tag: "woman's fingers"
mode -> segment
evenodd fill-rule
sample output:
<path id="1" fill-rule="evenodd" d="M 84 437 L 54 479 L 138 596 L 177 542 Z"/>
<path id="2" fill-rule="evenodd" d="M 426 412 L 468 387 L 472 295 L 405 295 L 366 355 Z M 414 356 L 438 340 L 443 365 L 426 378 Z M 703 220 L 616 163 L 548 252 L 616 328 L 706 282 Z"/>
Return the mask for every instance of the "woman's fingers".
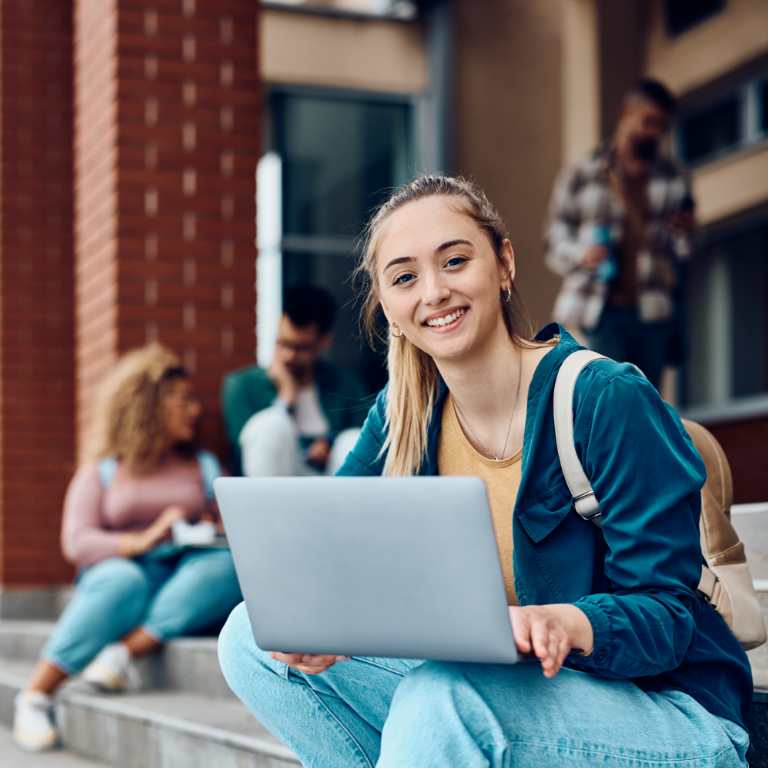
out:
<path id="1" fill-rule="evenodd" d="M 336 655 L 290 654 L 275 652 L 271 652 L 270 656 L 275 660 L 286 664 L 291 668 L 304 674 L 318 674 L 325 671 L 333 666 L 336 662 L 348 660 L 352 657 Z"/>
<path id="2" fill-rule="evenodd" d="M 562 636 L 562 633 L 559 627 L 553 627 L 549 637 L 548 650 L 548 656 L 552 660 L 555 670 L 555 674 L 559 670 L 561 663 L 559 656 L 560 641 Z"/>
<path id="3" fill-rule="evenodd" d="M 531 628 L 530 632 L 533 649 L 537 657 L 543 661 L 548 657 L 548 650 L 550 634 L 547 619 L 541 616 L 534 614 L 531 624 Z"/>
<path id="4" fill-rule="evenodd" d="M 528 606 L 523 608 L 510 606 L 510 617 L 512 621 L 514 639 L 522 657 L 533 655 L 541 661 L 544 675 L 549 678 L 554 677 L 559 671 L 565 658 L 571 649 L 571 641 L 567 631 L 555 613 L 544 606 Z"/>
<path id="5" fill-rule="evenodd" d="M 543 672 L 546 677 L 554 677 L 559 671 L 561 664 L 559 657 L 559 634 L 556 630 L 550 632 L 547 645 L 547 654 L 543 662 Z"/>

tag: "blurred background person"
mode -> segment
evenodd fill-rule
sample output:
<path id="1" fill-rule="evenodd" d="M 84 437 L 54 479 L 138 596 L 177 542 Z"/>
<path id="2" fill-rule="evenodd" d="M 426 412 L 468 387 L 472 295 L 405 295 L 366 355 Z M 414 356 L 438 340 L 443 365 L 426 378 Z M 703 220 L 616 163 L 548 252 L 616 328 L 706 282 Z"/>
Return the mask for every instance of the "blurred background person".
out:
<path id="1" fill-rule="evenodd" d="M 676 163 L 660 154 L 660 147 L 669 131 L 676 104 L 675 98 L 661 82 L 642 78 L 625 94 L 613 139 L 588 156 L 582 163 L 566 168 L 555 182 L 545 240 L 546 262 L 551 270 L 564 278 L 554 309 L 554 319 L 565 325 L 583 330 L 590 348 L 613 359 L 637 365 L 658 390 L 663 367 L 667 361 L 680 362 L 680 329 L 676 321 L 676 295 L 679 290 L 679 264 L 691 255 L 694 230 L 693 201 L 687 176 Z"/>
<path id="2" fill-rule="evenodd" d="M 188 548 L 171 543 L 172 526 L 179 521 L 195 522 L 219 518 L 211 487 L 214 478 L 221 473 L 217 458 L 196 448 L 196 427 L 202 409 L 188 375 L 172 352 L 157 343 L 125 355 L 105 382 L 94 427 L 89 459 L 82 464 L 69 485 L 64 507 L 62 546 L 65 557 L 79 568 L 74 598 L 61 616 L 24 691 L 17 696 L 13 735 L 21 748 L 35 752 L 53 746 L 59 736 L 51 716 L 51 695 L 64 680 L 85 668 L 84 679 L 101 690 L 120 690 L 140 683 L 132 660 L 158 649 L 167 639 L 185 634 L 218 630 L 234 606 L 242 599 L 228 548 Z"/>
<path id="3" fill-rule="evenodd" d="M 308 284 L 286 290 L 273 361 L 267 370 L 256 365 L 229 374 L 223 383 L 222 404 L 228 436 L 232 446 L 233 470 L 249 476 L 295 476 L 320 473 L 333 474 L 354 445 L 366 414 L 363 407 L 364 389 L 356 375 L 321 359 L 333 341 L 332 326 L 336 309 L 334 299 L 323 289 Z"/>

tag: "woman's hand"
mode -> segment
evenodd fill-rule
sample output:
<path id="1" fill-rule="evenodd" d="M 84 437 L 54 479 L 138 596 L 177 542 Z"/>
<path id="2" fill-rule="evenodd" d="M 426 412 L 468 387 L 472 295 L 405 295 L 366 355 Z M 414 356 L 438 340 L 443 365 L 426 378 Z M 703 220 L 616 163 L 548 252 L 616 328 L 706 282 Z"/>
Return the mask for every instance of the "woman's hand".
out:
<path id="1" fill-rule="evenodd" d="M 580 650 L 585 655 L 590 655 L 593 645 L 593 633 L 591 623 L 582 610 L 572 604 L 556 604 L 543 606 L 509 607 L 515 642 L 523 658 L 539 658 L 545 677 L 552 678 L 558 673 L 566 656 L 573 650 Z"/>
<path id="2" fill-rule="evenodd" d="M 336 662 L 348 660 L 352 657 L 346 656 L 320 655 L 289 653 L 270 652 L 271 659 L 287 664 L 291 668 L 304 674 L 318 674 L 325 671 L 333 666 Z"/>
<path id="3" fill-rule="evenodd" d="M 185 509 L 178 505 L 174 505 L 166 508 L 156 520 L 140 535 L 143 539 L 143 543 L 146 551 L 170 537 L 172 526 L 178 521 L 186 518 L 187 514 Z"/>
<path id="4" fill-rule="evenodd" d="M 144 531 L 138 534 L 124 533 L 120 540 L 120 554 L 125 557 L 134 557 L 148 551 L 168 537 L 175 522 L 186 518 L 186 510 L 178 505 L 174 505 L 166 508 L 154 522 Z"/>

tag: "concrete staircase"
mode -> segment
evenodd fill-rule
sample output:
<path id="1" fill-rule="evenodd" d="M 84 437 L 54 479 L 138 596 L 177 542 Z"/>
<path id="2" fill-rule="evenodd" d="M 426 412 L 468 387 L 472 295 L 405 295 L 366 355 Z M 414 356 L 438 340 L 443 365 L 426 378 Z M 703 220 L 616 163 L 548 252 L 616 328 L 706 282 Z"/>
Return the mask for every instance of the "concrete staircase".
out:
<path id="1" fill-rule="evenodd" d="M 51 768 L 80 765 L 77 757 L 120 768 L 282 768 L 300 765 L 297 757 L 266 730 L 231 693 L 219 669 L 215 638 L 189 638 L 170 642 L 163 652 L 139 664 L 147 690 L 137 694 L 98 695 L 76 680 L 65 685 L 57 698 L 56 714 L 66 751 L 49 755 Z M 0 724 L 9 727 L 13 716 L 13 699 L 26 680 L 54 624 L 48 622 L 1 621 L 0 626 Z M 768 768 L 768 644 L 749 653 L 756 687 L 750 726 L 756 752 L 751 768 Z M 768 593 L 760 593 L 759 598 L 768 621 Z M 16 765 L 26 767 L 30 758 L 22 757 Z M 40 765 L 48 758 L 39 756 Z"/>
<path id="2" fill-rule="evenodd" d="M 138 694 L 99 695 L 77 680 L 65 684 L 57 698 L 56 715 L 67 754 L 122 768 L 293 768 L 300 764 L 295 755 L 267 731 L 232 694 L 220 673 L 214 638 L 190 638 L 171 642 L 162 653 L 142 662 L 140 669 L 147 689 Z M 0 626 L 0 723 L 10 727 L 13 715 L 13 699 L 24 684 L 53 625 L 48 622 L 1 621 Z M 60 765 L 58 759 L 51 754 L 50 768 Z"/>

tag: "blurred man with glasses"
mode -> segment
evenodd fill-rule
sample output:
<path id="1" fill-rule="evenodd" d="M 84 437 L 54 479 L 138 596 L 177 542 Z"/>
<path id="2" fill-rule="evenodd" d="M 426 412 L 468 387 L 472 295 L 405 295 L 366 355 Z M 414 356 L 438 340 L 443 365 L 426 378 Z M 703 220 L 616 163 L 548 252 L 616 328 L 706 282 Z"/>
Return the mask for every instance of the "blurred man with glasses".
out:
<path id="1" fill-rule="evenodd" d="M 363 388 L 355 375 L 321 359 L 333 341 L 332 325 L 336 309 L 334 300 L 327 292 L 314 286 L 305 285 L 286 290 L 273 361 L 267 370 L 256 365 L 227 374 L 222 391 L 222 404 L 227 431 L 232 447 L 232 470 L 247 476 L 293 476 L 334 473 L 353 446 L 367 411 Z"/>

